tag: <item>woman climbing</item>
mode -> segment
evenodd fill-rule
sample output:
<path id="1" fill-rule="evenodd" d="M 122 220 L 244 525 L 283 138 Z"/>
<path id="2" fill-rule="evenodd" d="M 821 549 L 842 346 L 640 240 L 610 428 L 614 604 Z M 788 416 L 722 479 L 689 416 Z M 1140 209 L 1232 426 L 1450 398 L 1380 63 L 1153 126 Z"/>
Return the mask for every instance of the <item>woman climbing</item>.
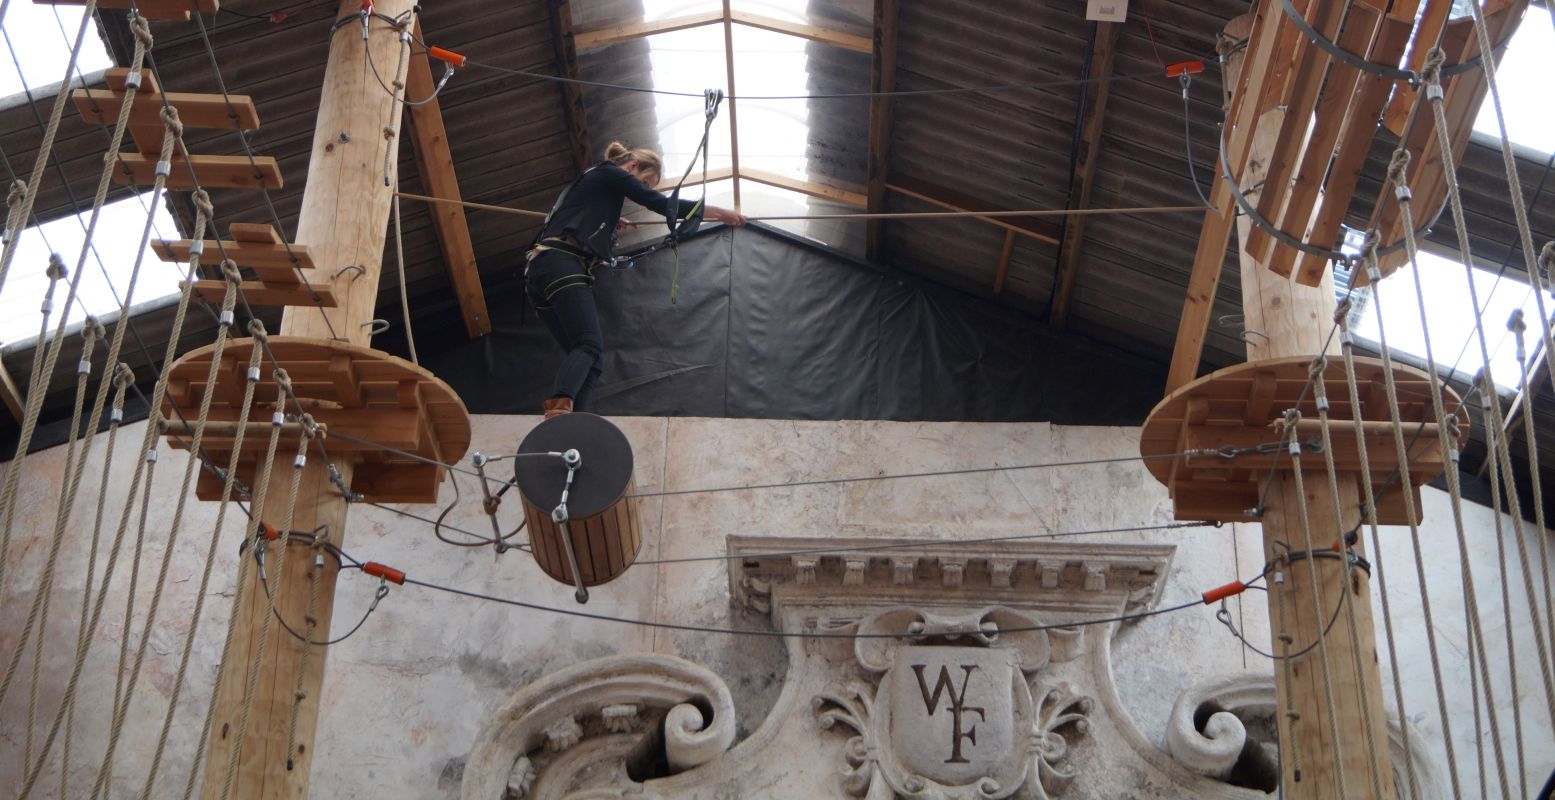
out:
<path id="1" fill-rule="evenodd" d="M 696 203 L 681 200 L 672 208 L 671 199 L 650 188 L 659 181 L 662 167 L 658 153 L 613 142 L 604 151 L 604 160 L 587 169 L 561 194 L 549 214 L 535 246 L 526 253 L 526 293 L 542 320 L 565 353 L 551 396 L 544 404 L 546 418 L 587 408 L 590 392 L 601 372 L 603 337 L 591 288 L 595 266 L 613 259 L 616 230 L 627 225 L 620 217 L 625 198 L 667 217 L 684 219 L 696 213 Z M 706 217 L 730 225 L 744 225 L 745 216 L 724 208 L 708 205 L 702 210 Z"/>

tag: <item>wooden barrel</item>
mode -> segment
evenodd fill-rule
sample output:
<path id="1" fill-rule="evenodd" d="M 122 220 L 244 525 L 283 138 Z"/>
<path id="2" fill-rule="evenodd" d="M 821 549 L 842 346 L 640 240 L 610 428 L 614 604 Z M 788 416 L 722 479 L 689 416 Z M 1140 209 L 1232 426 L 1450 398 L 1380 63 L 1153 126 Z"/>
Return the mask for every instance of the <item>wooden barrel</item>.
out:
<path id="1" fill-rule="evenodd" d="M 576 451 L 582 457 L 567 496 L 568 518 L 564 525 L 553 522 L 552 515 L 560 500 L 569 469 L 560 457 L 521 457 L 515 459 L 515 481 L 521 494 L 533 556 L 546 574 L 565 584 L 576 586 L 562 536 L 569 535 L 584 587 L 603 584 L 621 575 L 634 561 L 642 544 L 633 483 L 633 454 L 626 436 L 608 420 L 593 414 L 576 412 L 546 420 L 533 429 L 519 446 L 519 454 Z"/>

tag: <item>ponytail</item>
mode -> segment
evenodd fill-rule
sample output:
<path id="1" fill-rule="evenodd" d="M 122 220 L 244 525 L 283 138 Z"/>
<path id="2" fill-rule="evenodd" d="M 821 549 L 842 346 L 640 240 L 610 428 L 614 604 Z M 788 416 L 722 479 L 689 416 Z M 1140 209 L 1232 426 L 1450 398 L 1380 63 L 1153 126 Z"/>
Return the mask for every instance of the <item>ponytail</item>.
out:
<path id="1" fill-rule="evenodd" d="M 618 141 L 612 141 L 605 148 L 603 154 L 604 159 L 618 165 L 623 165 L 634 160 L 638 162 L 641 170 L 651 174 L 656 177 L 662 176 L 662 160 L 658 152 L 645 148 L 629 148 Z"/>

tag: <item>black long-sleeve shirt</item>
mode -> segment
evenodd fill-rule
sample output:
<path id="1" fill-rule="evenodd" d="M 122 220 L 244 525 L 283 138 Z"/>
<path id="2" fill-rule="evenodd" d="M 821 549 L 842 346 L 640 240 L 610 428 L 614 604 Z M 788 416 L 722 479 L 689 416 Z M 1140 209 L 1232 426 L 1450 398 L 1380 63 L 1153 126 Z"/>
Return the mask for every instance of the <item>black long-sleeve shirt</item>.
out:
<path id="1" fill-rule="evenodd" d="M 540 238 L 571 235 L 597 258 L 608 259 L 614 255 L 614 236 L 626 197 L 663 216 L 688 217 L 695 204 L 682 201 L 672 211 L 670 198 L 649 187 L 614 162 L 602 161 L 589 169 L 570 187 L 552 211 Z"/>

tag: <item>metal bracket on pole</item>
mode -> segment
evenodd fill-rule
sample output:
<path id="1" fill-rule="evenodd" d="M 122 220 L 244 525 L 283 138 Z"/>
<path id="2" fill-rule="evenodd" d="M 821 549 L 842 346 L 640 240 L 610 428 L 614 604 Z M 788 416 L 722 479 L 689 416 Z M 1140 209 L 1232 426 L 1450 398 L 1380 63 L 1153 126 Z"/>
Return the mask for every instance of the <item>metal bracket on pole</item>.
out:
<path id="1" fill-rule="evenodd" d="M 483 496 L 483 508 L 488 516 L 493 530 L 493 541 L 495 552 L 500 555 L 510 548 L 505 542 L 496 515 L 497 509 L 500 505 L 500 498 L 493 495 L 490 491 L 484 467 L 491 460 L 481 452 L 477 451 L 472 454 L 472 463 L 478 474 L 479 483 Z"/>
<path id="2" fill-rule="evenodd" d="M 569 470 L 558 504 L 551 514 L 551 520 L 560 527 L 561 539 L 575 585 L 575 600 L 581 604 L 587 603 L 589 595 L 579 571 L 577 559 L 567 523 L 569 519 L 567 500 L 576 472 L 581 466 L 581 454 L 575 449 L 569 449 L 563 453 L 562 460 Z"/>

